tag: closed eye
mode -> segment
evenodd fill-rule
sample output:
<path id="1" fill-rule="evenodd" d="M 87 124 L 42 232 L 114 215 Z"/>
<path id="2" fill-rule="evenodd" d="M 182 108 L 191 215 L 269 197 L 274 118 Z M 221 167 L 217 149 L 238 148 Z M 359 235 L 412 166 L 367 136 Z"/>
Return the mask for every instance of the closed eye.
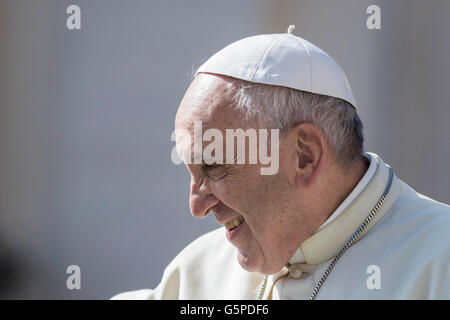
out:
<path id="1" fill-rule="evenodd" d="M 220 167 L 222 166 L 219 164 L 203 164 L 202 167 L 206 170 L 207 170 Z"/>
<path id="2" fill-rule="evenodd" d="M 227 172 L 226 167 L 225 165 L 221 164 L 214 163 L 210 164 L 203 163 L 202 166 L 203 172 L 210 178 L 215 181 L 217 181 L 225 177 Z"/>

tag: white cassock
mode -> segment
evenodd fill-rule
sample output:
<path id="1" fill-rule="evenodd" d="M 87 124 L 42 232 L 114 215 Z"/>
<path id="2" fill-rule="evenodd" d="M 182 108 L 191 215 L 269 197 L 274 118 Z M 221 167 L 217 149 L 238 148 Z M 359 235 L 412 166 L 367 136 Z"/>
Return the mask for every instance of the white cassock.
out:
<path id="1" fill-rule="evenodd" d="M 116 295 L 112 299 L 256 299 L 260 293 L 263 299 L 308 299 L 336 256 L 371 212 L 375 210 L 375 215 L 352 245 L 340 257 L 324 281 L 315 298 L 320 299 L 450 299 L 450 207 L 416 192 L 394 174 L 390 180 L 390 167 L 375 153 L 364 153 L 371 162 L 367 172 L 352 192 L 322 226 L 301 245 L 290 260 L 288 265 L 276 274 L 268 276 L 265 284 L 265 275 L 244 271 L 237 261 L 237 249 L 227 241 L 223 227 L 202 236 L 186 247 L 167 267 L 160 283 L 156 288 L 127 292 Z M 375 208 L 381 198 L 383 203 Z"/>

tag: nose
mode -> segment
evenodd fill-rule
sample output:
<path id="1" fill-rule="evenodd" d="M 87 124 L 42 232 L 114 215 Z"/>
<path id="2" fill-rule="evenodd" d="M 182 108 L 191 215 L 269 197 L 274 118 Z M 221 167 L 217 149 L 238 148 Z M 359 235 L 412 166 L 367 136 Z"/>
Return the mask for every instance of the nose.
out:
<path id="1" fill-rule="evenodd" d="M 203 218 L 207 216 L 212 208 L 220 202 L 220 201 L 211 191 L 205 180 L 201 179 L 197 180 L 191 177 L 190 196 L 189 203 L 191 212 L 195 217 L 199 218 Z"/>

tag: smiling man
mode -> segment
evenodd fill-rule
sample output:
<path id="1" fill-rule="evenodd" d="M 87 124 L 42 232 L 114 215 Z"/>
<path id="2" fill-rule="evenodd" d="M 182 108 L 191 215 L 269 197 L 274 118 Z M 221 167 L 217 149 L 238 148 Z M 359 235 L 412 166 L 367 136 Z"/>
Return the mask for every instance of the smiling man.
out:
<path id="1" fill-rule="evenodd" d="M 154 290 L 148 289 L 118 294 L 115 299 L 403 299 L 450 299 L 450 235 L 450 207 L 417 193 L 395 175 L 393 169 L 376 154 L 363 151 L 362 124 L 358 116 L 351 88 L 343 71 L 329 55 L 309 42 L 292 34 L 290 28 L 287 34 L 261 35 L 240 40 L 219 51 L 199 68 L 178 109 L 174 127 L 184 136 L 177 135 L 177 149 L 191 176 L 189 208 L 195 217 L 202 218 L 212 214 L 222 227 L 199 238 L 184 249 L 167 267 L 160 284 Z M 239 147 L 227 140 L 227 129 L 248 132 L 254 130 L 276 139 L 264 139 Z M 268 149 L 277 159 L 277 170 L 268 175 L 260 172 L 268 163 L 250 161 L 250 154 L 264 154 Z M 216 130 L 215 140 L 222 139 L 211 152 L 210 139 L 202 139 L 199 147 L 195 143 L 196 128 L 200 124 L 203 131 Z M 231 147 L 235 158 L 223 159 Z"/>

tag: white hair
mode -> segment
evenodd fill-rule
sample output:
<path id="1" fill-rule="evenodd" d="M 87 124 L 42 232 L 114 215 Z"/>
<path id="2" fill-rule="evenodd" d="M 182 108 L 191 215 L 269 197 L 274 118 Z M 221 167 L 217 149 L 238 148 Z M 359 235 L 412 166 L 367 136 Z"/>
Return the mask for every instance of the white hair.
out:
<path id="1" fill-rule="evenodd" d="M 303 91 L 280 86 L 253 83 L 243 80 L 235 79 L 229 82 L 229 87 L 234 106 L 243 114 L 245 121 L 257 121 L 259 125 L 279 129 L 281 138 L 296 125 L 306 122 L 316 125 L 323 133 L 334 153 L 334 159 L 347 168 L 355 161 L 362 157 L 363 149 L 363 125 L 355 109 L 350 103 L 338 98 Z"/>

